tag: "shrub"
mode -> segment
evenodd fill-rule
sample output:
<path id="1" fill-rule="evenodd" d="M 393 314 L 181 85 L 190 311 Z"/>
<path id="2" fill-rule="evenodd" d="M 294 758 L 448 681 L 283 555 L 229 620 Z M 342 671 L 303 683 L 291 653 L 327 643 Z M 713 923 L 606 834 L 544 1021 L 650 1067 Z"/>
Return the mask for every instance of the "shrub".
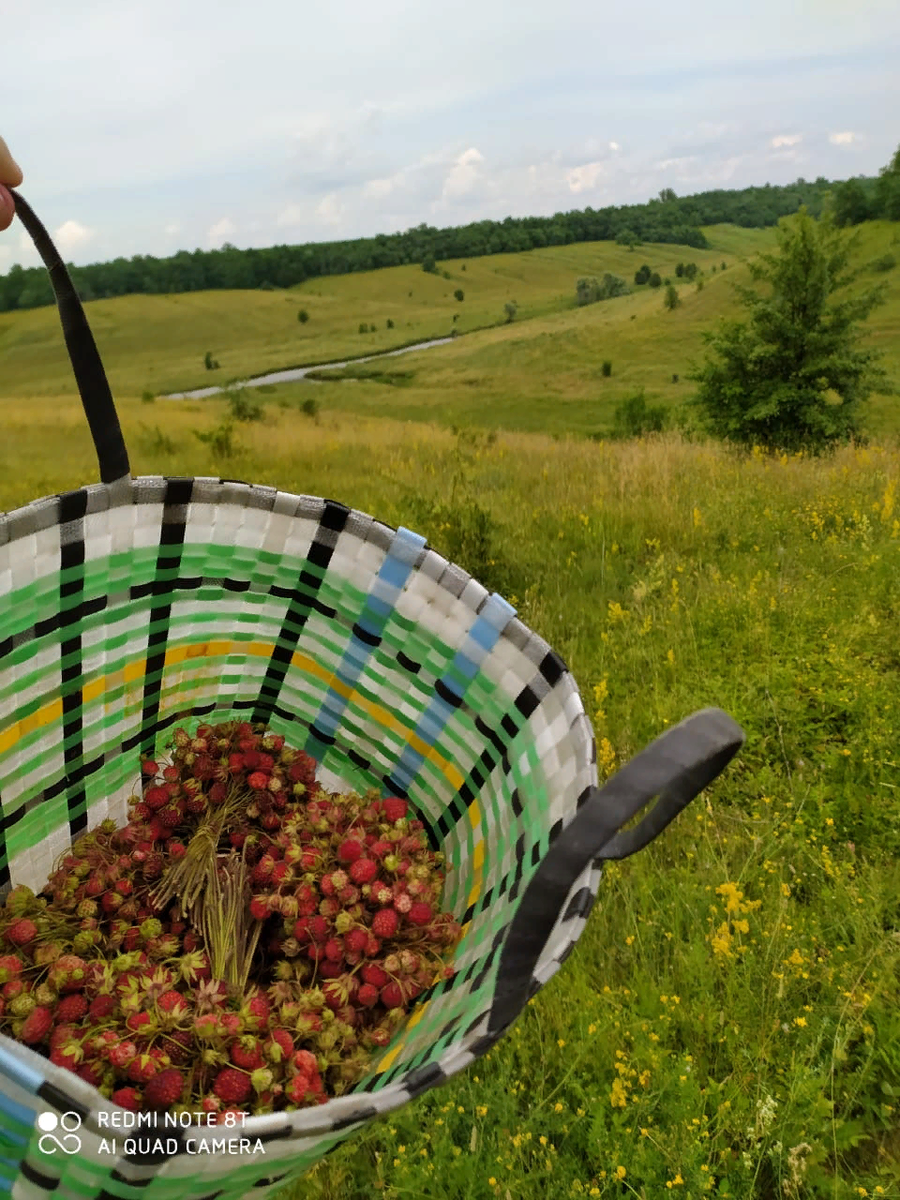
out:
<path id="1" fill-rule="evenodd" d="M 667 287 L 671 285 L 671 281 L 669 277 L 664 277 L 663 281 L 663 285 Z"/>
<path id="2" fill-rule="evenodd" d="M 722 261 L 721 266 L 721 270 L 725 270 L 727 267 L 727 263 L 724 261 Z"/>
<path id="3" fill-rule="evenodd" d="M 269 280 L 264 280 L 259 286 L 259 290 L 268 290 L 266 291 L 275 290 L 274 286 Z"/>
<path id="4" fill-rule="evenodd" d="M 309 315 L 306 309 L 301 309 L 298 313 L 298 319 L 301 324 L 305 324 L 309 319 Z"/>
<path id="5" fill-rule="evenodd" d="M 650 286 L 653 288 L 657 288 L 661 286 L 662 282 L 661 276 L 657 272 L 653 272 L 648 281 Z"/>
<path id="6" fill-rule="evenodd" d="M 461 265 L 461 270 L 465 271 L 466 269 L 466 264 L 464 263 L 462 264 Z"/>
<path id="7" fill-rule="evenodd" d="M 611 376 L 612 368 L 612 364 L 611 360 L 604 360 L 602 363 L 601 372 L 602 376 L 607 377 Z"/>
<path id="8" fill-rule="evenodd" d="M 897 259 L 893 254 L 889 253 L 875 260 L 871 264 L 871 269 L 876 272 L 886 272 L 895 268 L 897 264 Z"/>
<path id="9" fill-rule="evenodd" d="M 667 412 L 664 406 L 648 406 L 643 387 L 616 406 L 615 413 L 614 436 L 623 438 L 640 437 L 652 432 L 663 432 L 667 423 Z"/>
<path id="10" fill-rule="evenodd" d="M 174 454 L 177 448 L 176 443 L 156 426 L 151 429 L 142 425 L 142 434 L 140 441 L 142 451 L 149 454 Z"/>
<path id="11" fill-rule="evenodd" d="M 318 401 L 314 398 L 311 397 L 304 400 L 300 410 L 306 415 L 313 418 L 316 418 L 319 412 L 319 406 Z"/>
<path id="12" fill-rule="evenodd" d="M 249 396 L 243 391 L 226 393 L 230 406 L 232 420 L 244 422 L 261 421 L 264 416 L 264 405 L 258 400 Z"/>
<path id="13" fill-rule="evenodd" d="M 459 315 L 458 313 L 454 313 L 452 317 L 452 321 L 455 323 L 458 319 Z"/>
<path id="14" fill-rule="evenodd" d="M 428 255 L 423 259 L 422 266 L 422 270 L 427 273 L 436 273 L 436 261 L 433 255 Z"/>
<path id="15" fill-rule="evenodd" d="M 677 384 L 679 380 L 679 376 L 677 373 L 673 373 L 672 378 L 672 382 L 673 384 Z"/>
<path id="16" fill-rule="evenodd" d="M 695 278 L 698 272 L 698 266 L 696 262 L 691 262 L 685 265 L 684 274 L 687 279 L 691 281 Z"/>
<path id="17" fill-rule="evenodd" d="M 703 290 L 704 285 L 704 281 L 702 277 L 698 277 L 696 281 L 696 291 L 699 292 Z"/>
<path id="18" fill-rule="evenodd" d="M 676 266 L 675 271 L 676 277 L 683 277 L 684 273 L 684 262 L 679 262 Z"/>
<path id="19" fill-rule="evenodd" d="M 220 364 L 217 360 L 213 359 L 211 352 L 207 351 L 205 356 L 204 363 L 207 370 L 218 369 Z"/>
<path id="20" fill-rule="evenodd" d="M 576 286 L 576 304 L 583 305 L 631 293 L 625 280 L 620 277 L 607 272 L 599 283 L 595 278 L 583 278 L 578 280 Z"/>
<path id="21" fill-rule="evenodd" d="M 451 274 L 445 270 L 441 270 L 441 274 L 444 279 L 449 280 L 451 279 Z"/>
<path id="22" fill-rule="evenodd" d="M 504 311 L 506 315 L 507 323 L 511 323 L 515 318 L 517 311 L 517 306 L 515 302 L 507 302 L 504 306 Z"/>
<path id="23" fill-rule="evenodd" d="M 155 397 L 153 393 L 148 390 L 144 390 L 141 398 L 143 403 L 151 403 L 155 402 Z"/>
<path id="24" fill-rule="evenodd" d="M 678 307 L 681 303 L 677 288 L 673 285 L 669 284 L 666 289 L 664 300 L 664 306 L 667 310 L 671 311 Z"/>
<path id="25" fill-rule="evenodd" d="M 210 431 L 193 431 L 199 440 L 209 445 L 213 456 L 219 458 L 231 458 L 235 450 L 233 438 L 233 427 L 231 421 L 226 421 Z"/>
<path id="26" fill-rule="evenodd" d="M 361 322 L 359 325 L 359 333 L 364 334 L 369 331 L 369 327 L 367 323 Z"/>
<path id="27" fill-rule="evenodd" d="M 458 302 L 462 302 L 464 299 L 464 293 L 462 289 L 456 289 L 454 293 L 454 297 Z"/>
<path id="28" fill-rule="evenodd" d="M 386 321 L 386 329 L 394 329 L 394 321 L 389 318 Z"/>

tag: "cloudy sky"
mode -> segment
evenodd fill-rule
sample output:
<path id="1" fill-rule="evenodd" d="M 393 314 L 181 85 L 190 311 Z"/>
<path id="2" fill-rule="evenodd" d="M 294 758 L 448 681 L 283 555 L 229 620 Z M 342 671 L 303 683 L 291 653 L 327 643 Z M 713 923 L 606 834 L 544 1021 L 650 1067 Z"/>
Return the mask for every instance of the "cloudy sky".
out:
<path id="1" fill-rule="evenodd" d="M 320 0 L 0 0 L 0 130 L 27 177 L 21 189 L 71 262 L 234 244 L 240 247 L 355 237 L 410 228 L 641 202 L 669 185 L 680 195 L 712 188 L 877 174 L 900 142 L 900 7 L 895 0 L 636 0 L 616 5 L 590 0 Z M 0 271 L 39 261 L 19 224 L 0 236 Z"/>

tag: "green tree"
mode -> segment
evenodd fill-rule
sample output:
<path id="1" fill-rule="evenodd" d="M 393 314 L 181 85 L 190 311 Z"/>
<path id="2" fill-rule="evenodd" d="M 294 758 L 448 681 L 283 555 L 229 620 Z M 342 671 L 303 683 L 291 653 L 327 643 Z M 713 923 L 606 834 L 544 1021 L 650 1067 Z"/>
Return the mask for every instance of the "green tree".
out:
<path id="1" fill-rule="evenodd" d="M 461 289 L 456 289 L 454 293 L 454 297 L 458 302 L 462 302 L 464 299 L 464 291 Z"/>
<path id="2" fill-rule="evenodd" d="M 422 270 L 427 273 L 436 273 L 436 261 L 433 255 L 427 255 L 422 262 Z"/>
<path id="3" fill-rule="evenodd" d="M 691 281 L 693 281 L 697 274 L 698 268 L 696 262 L 690 262 L 684 265 L 684 277 Z"/>
<path id="4" fill-rule="evenodd" d="M 869 217 L 869 203 L 868 198 L 858 179 L 850 179 L 840 185 L 835 194 L 833 208 L 834 223 L 839 227 L 856 225 L 861 223 Z"/>
<path id="5" fill-rule="evenodd" d="M 673 310 L 681 304 L 677 288 L 671 284 L 666 288 L 664 299 L 664 307 L 668 310 Z"/>
<path id="6" fill-rule="evenodd" d="M 301 324 L 307 323 L 309 319 L 309 315 L 306 309 L 301 309 L 298 313 L 298 319 Z"/>
<path id="7" fill-rule="evenodd" d="M 717 332 L 705 331 L 702 337 L 713 353 L 688 377 L 700 385 L 694 402 L 710 433 L 737 443 L 791 451 L 802 448 L 816 452 L 855 436 L 861 429 L 861 409 L 877 383 L 892 392 L 877 351 L 859 347 L 859 325 L 884 298 L 885 284 L 835 299 L 861 272 L 846 270 L 850 254 L 859 239 L 858 232 L 848 242 L 829 216 L 817 222 L 803 205 L 795 219 L 779 223 L 777 253 L 763 254 L 747 264 L 753 281 L 769 285 L 767 296 L 739 283 L 732 285 L 750 314 L 748 323 L 723 319 Z"/>
<path id="8" fill-rule="evenodd" d="M 890 163 L 880 170 L 879 177 L 875 187 L 875 199 L 874 204 L 875 214 L 887 220 L 900 220 L 900 145 L 896 151 Z"/>
<path id="9" fill-rule="evenodd" d="M 647 283 L 651 274 L 651 269 L 648 264 L 643 264 L 635 274 L 634 278 L 635 284 L 642 285 Z"/>
<path id="10" fill-rule="evenodd" d="M 616 244 L 626 246 L 632 251 L 636 245 L 641 244 L 638 236 L 631 228 L 625 227 L 620 231 L 616 237 Z"/>
<path id="11" fill-rule="evenodd" d="M 676 266 L 675 273 L 677 277 L 683 277 L 685 273 L 685 267 L 683 262 L 679 262 Z"/>
<path id="12" fill-rule="evenodd" d="M 657 288 L 661 286 L 662 282 L 661 276 L 657 272 L 653 272 L 648 280 L 649 284 L 652 288 Z"/>
<path id="13" fill-rule="evenodd" d="M 511 323 L 515 318 L 517 311 L 517 306 L 515 302 L 507 302 L 504 306 L 504 311 L 506 315 L 507 323 Z"/>

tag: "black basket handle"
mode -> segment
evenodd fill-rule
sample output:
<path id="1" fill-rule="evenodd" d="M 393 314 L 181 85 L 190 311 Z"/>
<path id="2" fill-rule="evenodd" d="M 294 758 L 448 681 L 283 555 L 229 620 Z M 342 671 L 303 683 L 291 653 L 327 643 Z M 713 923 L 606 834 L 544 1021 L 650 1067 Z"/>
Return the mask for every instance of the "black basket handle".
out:
<path id="1" fill-rule="evenodd" d="M 66 343 L 79 391 L 98 457 L 102 483 L 110 483 L 130 475 L 129 460 L 109 384 L 80 300 L 64 263 L 49 235 L 28 204 L 17 191 L 10 189 L 15 204 L 16 214 L 30 235 L 49 273 L 56 298 Z"/>
<path id="2" fill-rule="evenodd" d="M 717 777 L 744 743 L 744 732 L 722 709 L 710 708 L 699 711 L 661 735 L 591 795 L 564 831 L 558 836 L 532 878 L 518 906 L 501 951 L 496 987 L 487 1034 L 496 1037 L 514 1020 L 538 986 L 532 974 L 575 881 L 592 861 L 626 858 L 651 842 L 698 793 Z M 658 802 L 634 828 L 622 832 L 622 827 L 657 795 Z"/>

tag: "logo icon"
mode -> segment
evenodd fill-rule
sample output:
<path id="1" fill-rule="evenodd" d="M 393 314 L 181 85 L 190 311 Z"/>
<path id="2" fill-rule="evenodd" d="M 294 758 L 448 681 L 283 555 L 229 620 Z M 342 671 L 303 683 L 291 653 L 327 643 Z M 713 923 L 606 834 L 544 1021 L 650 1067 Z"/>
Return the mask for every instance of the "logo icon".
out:
<path id="1" fill-rule="evenodd" d="M 55 1112 L 41 1112 L 37 1118 L 37 1125 L 43 1134 L 38 1140 L 39 1150 L 45 1154 L 54 1154 L 57 1149 L 66 1154 L 77 1154 L 81 1148 L 81 1138 L 75 1134 L 83 1122 L 77 1112 L 67 1111 L 58 1116 Z M 55 1132 L 58 1127 L 62 1132 L 58 1138 Z"/>

